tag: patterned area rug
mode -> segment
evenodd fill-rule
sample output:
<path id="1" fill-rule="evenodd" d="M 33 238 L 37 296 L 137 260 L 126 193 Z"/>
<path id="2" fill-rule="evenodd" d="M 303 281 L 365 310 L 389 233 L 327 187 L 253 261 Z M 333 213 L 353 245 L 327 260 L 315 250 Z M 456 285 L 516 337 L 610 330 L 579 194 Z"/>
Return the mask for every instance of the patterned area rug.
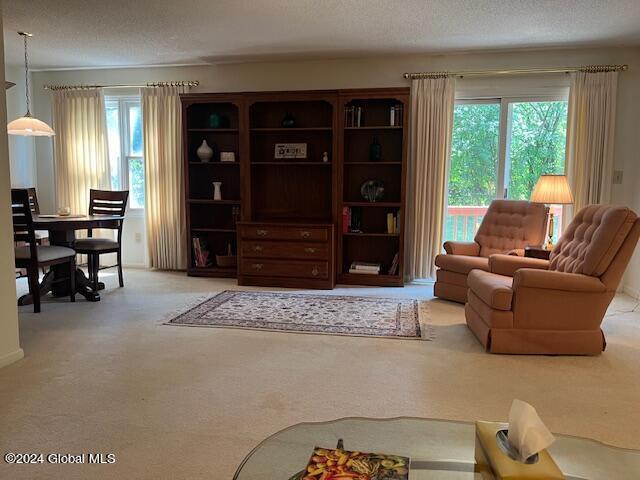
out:
<path id="1" fill-rule="evenodd" d="M 365 336 L 410 339 L 429 339 L 422 337 L 420 319 L 420 304 L 417 300 L 384 298 L 269 292 L 224 291 L 205 300 L 165 323 L 173 325 L 235 328 L 340 335 Z"/>

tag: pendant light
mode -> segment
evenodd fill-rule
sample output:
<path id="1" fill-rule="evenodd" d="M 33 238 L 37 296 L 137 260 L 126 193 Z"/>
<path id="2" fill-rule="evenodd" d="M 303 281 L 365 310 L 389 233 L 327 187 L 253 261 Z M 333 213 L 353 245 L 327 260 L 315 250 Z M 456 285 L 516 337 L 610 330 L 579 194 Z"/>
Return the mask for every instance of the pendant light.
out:
<path id="1" fill-rule="evenodd" d="M 26 92 L 26 104 L 27 110 L 24 116 L 10 122 L 7 126 L 7 131 L 10 135 L 33 136 L 52 136 L 56 134 L 49 125 L 39 120 L 31 115 L 30 110 L 29 83 L 29 73 L 27 47 L 27 39 L 33 35 L 26 32 L 17 32 L 24 38 L 25 77 Z"/>

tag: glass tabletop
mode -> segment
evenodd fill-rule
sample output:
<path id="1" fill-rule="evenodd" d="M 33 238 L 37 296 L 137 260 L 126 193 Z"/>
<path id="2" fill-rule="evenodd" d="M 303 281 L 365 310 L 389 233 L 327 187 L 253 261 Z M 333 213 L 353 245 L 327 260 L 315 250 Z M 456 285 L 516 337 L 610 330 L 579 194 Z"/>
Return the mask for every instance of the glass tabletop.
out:
<path id="1" fill-rule="evenodd" d="M 267 438 L 250 452 L 234 474 L 234 480 L 291 480 L 302 478 L 301 472 L 308 462 L 314 447 L 335 448 L 341 438 L 346 450 L 407 456 L 411 458 L 410 480 L 440 479 L 445 480 L 482 479 L 480 473 L 475 472 L 474 450 L 475 446 L 475 428 L 474 423 L 403 417 L 388 419 L 346 418 L 323 423 L 302 423 L 283 430 Z M 640 478 L 640 451 L 617 448 L 589 439 L 560 435 L 556 435 L 556 441 L 548 450 L 568 480 L 583 479 L 627 480 L 633 478 Z"/>

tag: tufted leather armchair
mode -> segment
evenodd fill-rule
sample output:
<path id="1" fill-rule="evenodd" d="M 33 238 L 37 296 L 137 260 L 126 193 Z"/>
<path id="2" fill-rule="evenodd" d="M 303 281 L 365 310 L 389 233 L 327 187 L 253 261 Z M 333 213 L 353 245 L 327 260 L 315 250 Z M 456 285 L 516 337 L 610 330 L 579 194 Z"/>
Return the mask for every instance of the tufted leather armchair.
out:
<path id="1" fill-rule="evenodd" d="M 479 227 L 473 242 L 457 242 L 449 241 L 444 243 L 445 254 L 436 256 L 435 263 L 439 268 L 436 273 L 437 280 L 434 286 L 434 294 L 438 297 L 463 303 L 467 301 L 467 276 L 471 270 L 476 269 L 488 271 L 489 267 L 489 256 L 498 253 L 504 253 L 523 256 L 525 246 L 531 245 L 536 246 L 544 242 L 548 209 L 543 205 L 526 201 L 494 200 L 489 207 Z"/>
<path id="2" fill-rule="evenodd" d="M 579 211 L 551 253 L 550 261 L 493 254 L 489 259 L 489 271 L 473 270 L 468 277 L 469 290 L 465 313 L 467 324 L 486 349 L 493 353 L 547 354 L 599 354 L 606 345 L 600 325 L 619 284 L 640 236 L 640 220 L 636 214 L 626 207 L 599 205 L 591 205 Z"/>

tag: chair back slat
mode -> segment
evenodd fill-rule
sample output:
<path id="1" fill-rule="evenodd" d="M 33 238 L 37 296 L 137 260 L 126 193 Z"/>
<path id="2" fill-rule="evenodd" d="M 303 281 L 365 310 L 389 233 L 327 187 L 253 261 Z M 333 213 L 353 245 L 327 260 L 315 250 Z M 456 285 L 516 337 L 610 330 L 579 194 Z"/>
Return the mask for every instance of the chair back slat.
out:
<path id="1" fill-rule="evenodd" d="M 91 189 L 90 194 L 89 215 L 107 215 L 124 216 L 125 215 L 129 191 L 113 191 L 97 190 Z M 121 244 L 123 220 L 118 222 L 117 233 L 117 241 Z M 88 232 L 89 237 L 93 236 L 91 228 Z"/>
<path id="2" fill-rule="evenodd" d="M 29 193 L 27 189 L 12 189 L 11 194 L 12 224 L 13 223 L 14 242 L 25 242 L 29 244 L 30 252 L 30 256 L 32 260 L 37 261 L 37 246 L 35 236 L 35 232 L 33 224 L 32 210 L 29 197 Z"/>
<path id="3" fill-rule="evenodd" d="M 129 191 L 107 191 L 90 189 L 90 196 L 89 215 L 109 215 L 124 216 L 125 214 Z"/>
<path id="4" fill-rule="evenodd" d="M 40 214 L 40 210 L 37 195 L 36 189 L 32 187 L 27 189 L 29 197 L 29 202 L 31 210 L 33 214 L 38 215 Z"/>

